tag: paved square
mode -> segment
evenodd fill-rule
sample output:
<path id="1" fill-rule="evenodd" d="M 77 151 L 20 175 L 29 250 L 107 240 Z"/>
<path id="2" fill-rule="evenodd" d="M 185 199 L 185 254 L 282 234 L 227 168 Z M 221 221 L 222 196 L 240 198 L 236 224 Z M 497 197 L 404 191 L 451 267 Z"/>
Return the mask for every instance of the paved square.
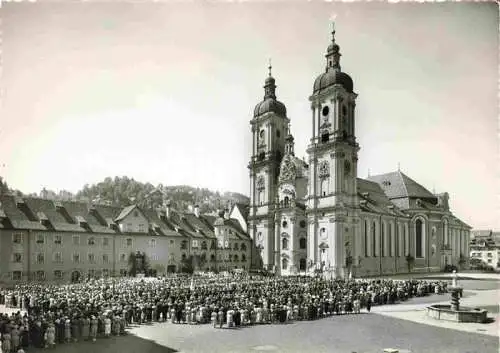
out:
<path id="1" fill-rule="evenodd" d="M 500 275 L 491 275 L 484 277 L 475 274 L 473 278 L 460 280 L 464 288 L 464 296 L 461 301 L 462 305 L 483 307 L 488 309 L 493 322 L 488 324 L 460 324 L 429 319 L 425 314 L 425 307 L 432 303 L 449 302 L 449 294 L 415 298 L 401 304 L 382 306 L 374 306 L 371 313 L 362 312 L 358 315 L 342 315 L 314 321 L 303 321 L 280 325 L 266 325 L 246 327 L 235 329 L 217 329 L 209 325 L 196 325 L 161 323 L 131 327 L 127 336 L 99 340 L 95 343 L 85 342 L 58 346 L 51 352 L 58 353 L 81 353 L 94 352 L 127 353 L 214 353 L 297 352 L 381 353 L 387 348 L 396 348 L 401 353 L 476 353 L 497 353 L 499 349 L 499 312 L 498 299 L 500 295 Z M 30 350 L 30 352 L 41 352 L 46 350 Z"/>

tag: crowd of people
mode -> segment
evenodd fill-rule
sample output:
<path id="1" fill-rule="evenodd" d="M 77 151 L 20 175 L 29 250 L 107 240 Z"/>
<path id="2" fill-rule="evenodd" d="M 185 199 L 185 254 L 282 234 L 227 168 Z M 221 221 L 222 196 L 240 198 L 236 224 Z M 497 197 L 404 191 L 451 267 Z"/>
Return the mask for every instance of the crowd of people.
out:
<path id="1" fill-rule="evenodd" d="M 176 324 L 211 324 L 217 327 L 279 323 L 302 320 L 314 320 L 333 315 L 340 315 L 370 311 L 372 305 L 394 304 L 416 296 L 446 293 L 447 282 L 416 280 L 335 280 L 307 277 L 253 277 L 240 275 L 236 276 L 196 277 L 174 277 L 151 279 L 104 279 L 87 281 L 83 283 L 63 285 L 35 284 L 22 284 L 10 289 L 0 289 L 0 304 L 10 308 L 11 314 L 0 314 L 0 353 L 25 352 L 30 347 L 42 348 L 84 340 L 95 341 L 99 338 L 126 334 L 126 329 L 131 326 L 166 321 Z"/>

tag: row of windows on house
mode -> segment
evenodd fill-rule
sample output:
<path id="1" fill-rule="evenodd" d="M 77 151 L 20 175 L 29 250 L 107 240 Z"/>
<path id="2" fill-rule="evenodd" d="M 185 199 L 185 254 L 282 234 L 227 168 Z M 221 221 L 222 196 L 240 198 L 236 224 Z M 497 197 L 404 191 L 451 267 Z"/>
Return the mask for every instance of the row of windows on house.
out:
<path id="1" fill-rule="evenodd" d="M 87 239 L 87 245 L 92 246 L 102 244 L 102 246 L 110 246 L 110 238 L 106 237 L 94 237 L 92 236 Z M 13 244 L 22 245 L 24 242 L 24 233 L 12 233 L 12 240 Z M 35 243 L 42 245 L 47 243 L 47 236 L 43 234 L 36 234 Z M 63 245 L 63 236 L 60 234 L 53 234 L 53 244 L 58 245 Z M 72 235 L 72 245 L 81 245 L 80 235 Z M 133 238 L 127 238 L 123 240 L 125 246 L 133 246 Z M 156 239 L 152 238 L 150 241 L 151 246 L 156 246 Z M 173 240 L 171 240 L 171 244 L 173 244 Z"/>
<path id="2" fill-rule="evenodd" d="M 90 264 L 94 264 L 101 263 L 106 264 L 110 263 L 110 254 L 103 254 L 99 257 L 100 261 L 97 260 L 96 254 L 92 253 L 87 253 L 87 262 Z M 236 254 L 224 253 L 226 254 L 219 254 L 218 259 L 237 262 L 240 261 L 240 257 Z M 62 252 L 54 252 L 52 255 L 52 262 L 58 264 L 64 263 Z M 44 253 L 35 253 L 35 264 L 46 264 L 46 258 Z M 24 257 L 22 253 L 12 253 L 12 262 L 17 263 L 23 263 Z M 81 263 L 82 261 L 80 254 L 76 252 L 72 254 L 71 259 L 73 263 Z M 127 254 L 123 253 L 119 255 L 119 261 L 123 263 L 128 262 Z M 159 256 L 155 254 L 150 254 L 149 258 L 154 261 L 159 261 Z M 241 254 L 241 261 L 246 262 L 246 254 Z M 204 252 L 201 256 L 202 261 L 206 261 L 206 254 Z M 215 255 L 211 253 L 210 260 L 215 261 L 216 259 Z M 183 252 L 182 259 L 186 259 L 187 255 Z M 174 259 L 174 255 L 172 255 L 172 259 Z"/>
<path id="3" fill-rule="evenodd" d="M 87 253 L 87 262 L 91 264 L 95 264 L 100 263 L 106 264 L 110 263 L 110 254 L 102 254 L 99 256 L 93 253 Z M 64 263 L 63 253 L 59 252 L 53 252 L 52 255 L 52 263 L 60 264 Z M 46 258 L 45 253 L 40 252 L 35 254 L 35 264 L 46 264 Z M 23 263 L 24 257 L 25 256 L 21 253 L 14 252 L 12 255 L 11 261 L 14 263 Z M 76 252 L 72 254 L 71 259 L 73 263 L 81 263 L 82 259 L 80 253 Z M 123 253 L 119 255 L 120 262 L 127 262 L 127 254 Z M 159 261 L 159 256 L 155 254 L 148 255 L 152 261 Z"/>
<path id="4" fill-rule="evenodd" d="M 471 255 L 473 257 L 483 257 L 481 256 L 485 253 L 477 252 L 472 252 Z M 493 257 L 493 253 L 491 252 L 490 252 L 486 253 L 486 254 L 488 258 L 492 258 Z M 498 255 L 500 255 L 500 252 L 498 252 Z"/>
<path id="5" fill-rule="evenodd" d="M 88 277 L 92 278 L 105 277 L 110 277 L 111 270 L 107 269 L 97 270 L 93 269 L 89 269 L 87 272 Z M 47 274 L 44 270 L 39 270 L 34 272 L 34 279 L 37 281 L 43 281 L 47 279 Z M 21 281 L 23 273 L 22 271 L 11 271 L 11 277 L 13 281 Z M 52 271 L 54 279 L 63 279 L 64 275 L 64 271 L 59 270 Z M 127 276 L 127 270 L 125 269 L 119 269 L 120 276 Z"/>
<path id="6" fill-rule="evenodd" d="M 207 241 L 192 240 L 191 247 L 196 248 L 200 247 L 203 251 L 208 249 L 208 245 Z M 19 245 L 23 244 L 23 233 L 14 233 L 12 236 L 12 242 Z M 41 245 L 46 243 L 46 236 L 43 234 L 36 234 L 36 243 Z M 53 243 L 57 245 L 62 245 L 63 243 L 62 235 L 55 234 L 53 237 Z M 91 246 L 98 245 L 98 239 L 95 237 L 89 237 L 87 240 L 87 245 Z M 234 250 L 238 250 L 239 247 L 242 251 L 246 251 L 246 244 L 244 243 L 239 244 L 234 242 L 233 246 Z M 133 238 L 127 238 L 123 240 L 123 245 L 129 247 L 133 247 Z M 79 235 L 73 235 L 72 240 L 72 245 L 79 245 L 81 244 Z M 102 246 L 106 247 L 110 245 L 110 239 L 106 237 L 101 238 Z M 180 243 L 180 248 L 184 250 L 188 248 L 188 241 L 183 239 Z M 153 238 L 149 240 L 149 247 L 156 247 L 157 243 L 157 239 Z M 170 239 L 170 245 L 175 245 L 175 240 Z M 215 248 L 215 244 L 212 240 L 211 249 Z M 225 247 L 229 248 L 229 241 L 226 241 Z M 222 248 L 222 245 L 218 246 Z"/>

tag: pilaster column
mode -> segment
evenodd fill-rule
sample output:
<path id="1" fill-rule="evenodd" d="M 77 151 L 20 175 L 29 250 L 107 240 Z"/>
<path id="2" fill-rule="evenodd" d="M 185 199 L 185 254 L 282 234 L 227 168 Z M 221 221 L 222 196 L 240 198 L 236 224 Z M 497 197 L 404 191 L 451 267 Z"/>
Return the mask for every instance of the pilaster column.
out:
<path id="1" fill-rule="evenodd" d="M 333 121 L 334 131 L 337 131 L 338 129 L 338 124 L 339 106 L 339 102 L 338 95 L 336 95 L 335 98 L 333 106 L 334 108 L 334 112 Z"/>
<path id="2" fill-rule="evenodd" d="M 355 137 L 356 133 L 355 135 L 355 104 L 354 101 L 351 105 L 351 120 L 352 128 L 351 135 Z"/>
<path id="3" fill-rule="evenodd" d="M 311 143 L 316 143 L 316 129 L 315 112 L 316 114 L 315 108 L 316 104 L 314 102 L 311 107 L 312 109 L 312 139 Z"/>
<path id="4" fill-rule="evenodd" d="M 281 273 L 280 251 L 280 234 L 279 236 L 280 230 L 280 219 L 277 217 L 275 217 L 274 226 L 274 251 L 275 249 L 274 257 L 274 265 L 275 263 L 277 273 Z"/>
<path id="5" fill-rule="evenodd" d="M 255 126 L 252 126 L 252 159 L 253 157 L 253 156 L 257 155 L 256 144 L 256 131 Z"/>

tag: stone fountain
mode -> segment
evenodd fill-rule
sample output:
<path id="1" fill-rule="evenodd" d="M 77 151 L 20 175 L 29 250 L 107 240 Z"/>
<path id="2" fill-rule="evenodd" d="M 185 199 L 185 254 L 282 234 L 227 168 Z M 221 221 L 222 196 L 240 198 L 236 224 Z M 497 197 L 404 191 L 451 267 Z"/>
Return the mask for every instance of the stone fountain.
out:
<path id="1" fill-rule="evenodd" d="M 451 295 L 451 305 L 443 305 L 437 304 L 427 307 L 427 315 L 435 319 L 442 320 L 460 322 L 468 322 L 483 323 L 487 321 L 487 311 L 479 308 L 460 307 L 460 296 L 463 289 L 458 283 L 456 271 L 453 271 L 452 285 L 447 287 Z"/>
<path id="2" fill-rule="evenodd" d="M 453 273 L 452 285 L 448 288 L 451 293 L 451 309 L 455 311 L 459 311 L 460 305 L 460 293 L 462 289 L 463 288 L 459 286 L 457 282 L 457 277 L 456 270 L 454 270 Z"/>

